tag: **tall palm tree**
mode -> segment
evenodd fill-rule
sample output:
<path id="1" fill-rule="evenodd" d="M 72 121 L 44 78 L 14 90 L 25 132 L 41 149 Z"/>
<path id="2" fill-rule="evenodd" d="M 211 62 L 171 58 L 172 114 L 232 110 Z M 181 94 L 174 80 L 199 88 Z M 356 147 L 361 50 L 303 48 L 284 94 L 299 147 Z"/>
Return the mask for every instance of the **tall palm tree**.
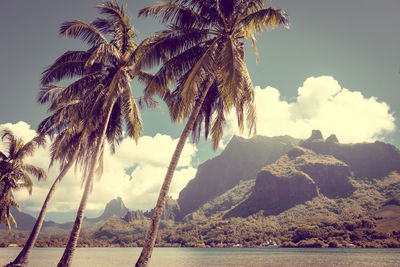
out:
<path id="1" fill-rule="evenodd" d="M 61 172 L 52 187 L 42 209 L 43 216 L 38 218 L 36 233 L 31 233 L 30 243 L 25 245 L 27 249 L 25 254 L 18 263 L 26 263 L 29 253 L 35 242 L 41 225 L 39 219 L 43 221 L 46 208 L 56 187 L 70 167 L 75 163 L 82 168 L 84 189 L 74 225 L 66 248 L 58 266 L 70 266 L 73 253 L 77 243 L 83 219 L 83 214 L 93 183 L 93 179 L 95 175 L 101 176 L 105 140 L 107 139 L 113 153 L 123 135 L 123 125 L 125 121 L 127 135 L 132 137 L 137 141 L 142 129 L 142 123 L 139 108 L 144 105 L 152 107 L 157 104 L 149 97 L 136 99 L 132 96 L 130 82 L 136 75 L 142 80 L 147 77 L 142 71 L 134 75 L 131 69 L 135 61 L 132 56 L 138 46 L 131 40 L 135 35 L 129 19 L 126 15 L 126 9 L 114 1 L 104 3 L 96 6 L 106 18 L 98 18 L 89 24 L 79 21 L 64 22 L 60 29 L 60 33 L 67 37 L 80 38 L 92 47 L 85 51 L 68 51 L 61 56 L 49 67 L 44 71 L 41 82 L 42 88 L 39 99 L 41 103 L 49 103 L 49 111 L 54 113 L 39 125 L 39 132 L 58 135 L 52 146 L 52 160 L 61 161 Z M 51 84 L 67 78 L 78 78 L 67 87 Z"/>
<path id="2" fill-rule="evenodd" d="M 45 140 L 44 136 L 40 135 L 34 138 L 29 142 L 25 144 L 23 140 L 15 136 L 11 130 L 6 129 L 1 131 L 1 140 L 4 144 L 5 151 L 0 153 L 0 223 L 5 223 L 8 228 L 9 234 L 11 234 L 11 228 L 10 223 L 17 227 L 17 224 L 11 213 L 11 207 L 19 207 L 12 194 L 12 192 L 24 188 L 28 189 L 30 195 L 32 192 L 32 184 L 31 176 L 35 177 L 39 180 L 48 178 L 46 172 L 41 168 L 24 162 L 26 158 L 33 155 L 35 150 L 45 144 Z"/>
<path id="3" fill-rule="evenodd" d="M 288 21 L 287 15 L 282 10 L 266 7 L 263 0 L 163 0 L 160 4 L 141 9 L 138 16 L 152 16 L 159 17 L 162 22 L 167 24 L 167 29 L 158 33 L 145 41 L 146 53 L 136 64 L 136 69 L 150 68 L 162 63 L 162 67 L 148 82 L 145 92 L 149 95 L 156 93 L 165 99 L 170 109 L 171 119 L 179 122 L 188 117 L 187 121 L 169 165 L 157 202 L 150 226 L 148 230 L 142 252 L 135 266 L 147 266 L 154 246 L 162 212 L 169 187 L 181 153 L 190 133 L 198 140 L 204 120 L 205 138 L 211 132 L 213 149 L 216 148 L 223 134 L 226 116 L 233 107 L 236 111 L 239 129 L 243 131 L 246 123 L 250 133 L 256 134 L 254 98 L 254 91 L 245 62 L 244 39 L 250 39 L 257 56 L 254 34 L 261 32 L 263 28 L 269 28 L 280 24 L 287 25 Z M 175 91 L 170 94 L 167 89 L 170 84 L 177 84 Z"/>
<path id="4" fill-rule="evenodd" d="M 126 15 L 126 10 L 113 0 L 97 6 L 102 14 L 106 15 L 106 18 L 98 18 L 89 25 L 78 21 L 64 23 L 60 30 L 65 36 L 79 37 L 95 44 L 89 51 L 91 56 L 85 60 L 81 60 L 80 55 L 71 70 L 82 76 L 78 83 L 83 79 L 85 96 L 80 95 L 82 91 L 76 93 L 71 102 L 78 100 L 83 101 L 83 122 L 80 127 L 86 127 L 95 138 L 87 148 L 90 154 L 90 160 L 84 169 L 85 187 L 68 243 L 57 266 L 70 266 L 73 254 L 76 247 L 82 224 L 84 210 L 92 187 L 95 174 L 101 176 L 104 150 L 104 143 L 107 138 L 113 150 L 122 137 L 122 122 L 125 121 L 127 134 L 137 141 L 143 128 L 139 108 L 132 94 L 130 83 L 135 76 L 130 69 L 135 62 L 133 54 L 138 46 L 131 40 L 134 36 L 134 29 L 130 24 L 130 20 Z M 55 66 L 54 73 L 51 65 L 47 74 L 57 79 L 59 66 Z M 61 93 L 59 98 L 69 100 L 70 94 L 67 89 L 65 94 Z M 151 107 L 154 103 L 149 97 L 143 101 Z M 101 34 L 111 35 L 111 42 L 107 41 Z M 53 102 L 56 106 L 66 101 L 60 101 L 56 98 Z M 80 71 L 88 69 L 92 70 L 90 74 Z M 66 70 L 64 78 L 70 73 Z M 140 72 L 135 74 L 140 76 L 144 73 Z M 93 76 L 87 81 L 87 75 Z M 47 80 L 46 74 L 43 80 Z"/>

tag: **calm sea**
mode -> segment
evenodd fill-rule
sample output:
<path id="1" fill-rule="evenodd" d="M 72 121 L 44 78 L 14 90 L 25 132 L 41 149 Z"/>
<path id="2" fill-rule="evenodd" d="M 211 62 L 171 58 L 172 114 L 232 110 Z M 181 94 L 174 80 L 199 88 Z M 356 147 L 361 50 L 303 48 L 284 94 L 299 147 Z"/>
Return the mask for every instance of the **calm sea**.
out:
<path id="1" fill-rule="evenodd" d="M 156 248 L 153 253 L 151 266 L 166 266 L 179 267 L 204 266 L 208 267 L 215 266 L 325 266 L 355 266 L 359 267 L 376 266 L 400 266 L 400 249 L 293 249 L 287 248 L 273 249 L 219 248 Z M 140 253 L 141 248 L 78 248 L 75 256 L 73 260 L 73 266 L 78 267 L 97 266 L 101 267 L 116 266 L 133 266 Z M 63 249 L 59 248 L 35 248 L 32 254 L 30 266 L 37 267 L 55 266 L 62 254 Z M 21 248 L 0 248 L 0 266 L 7 263 L 15 257 Z"/>

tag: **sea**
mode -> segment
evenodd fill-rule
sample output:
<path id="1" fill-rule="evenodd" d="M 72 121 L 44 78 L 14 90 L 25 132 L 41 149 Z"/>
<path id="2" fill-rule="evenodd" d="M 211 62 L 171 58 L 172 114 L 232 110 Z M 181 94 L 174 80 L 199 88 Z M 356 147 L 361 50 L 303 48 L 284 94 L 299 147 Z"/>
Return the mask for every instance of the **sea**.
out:
<path id="1" fill-rule="evenodd" d="M 400 266 L 400 249 L 359 249 L 353 248 L 349 249 L 323 248 L 319 249 L 307 248 L 279 248 L 275 249 L 241 248 L 154 248 L 150 266 L 155 267 L 159 266 L 166 267 L 193 267 L 197 266 L 201 267 L 224 266 L 296 266 L 321 266 L 325 267 L 334 266 L 353 266 L 362 267 L 377 266 L 381 267 L 386 266 Z M 133 266 L 141 252 L 141 248 L 78 248 L 74 256 L 72 266 L 77 267 L 88 267 L 93 266 L 104 267 L 119 266 L 117 267 L 129 266 Z M 63 248 L 35 248 L 32 252 L 30 266 L 35 267 L 39 267 L 56 266 L 63 252 Z M 0 248 L 0 266 L 4 265 L 13 260 L 19 252 L 21 248 Z"/>

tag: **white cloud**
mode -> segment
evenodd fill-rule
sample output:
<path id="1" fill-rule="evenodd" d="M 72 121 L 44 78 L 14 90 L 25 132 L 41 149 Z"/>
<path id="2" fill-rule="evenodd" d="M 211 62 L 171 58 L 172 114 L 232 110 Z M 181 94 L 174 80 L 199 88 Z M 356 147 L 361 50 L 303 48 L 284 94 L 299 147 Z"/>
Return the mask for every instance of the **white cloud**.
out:
<path id="1" fill-rule="evenodd" d="M 298 94 L 294 102 L 282 99 L 278 90 L 271 87 L 264 88 L 256 87 L 257 125 L 258 135 L 274 136 L 287 134 L 299 138 L 305 138 L 309 136 L 312 129 L 320 129 L 326 138 L 330 133 L 335 133 L 341 142 L 350 142 L 371 141 L 381 138 L 386 132 L 393 132 L 395 128 L 393 116 L 388 105 L 374 97 L 367 98 L 360 92 L 342 88 L 334 78 L 327 76 L 308 78 L 298 90 Z M 89 198 L 87 210 L 100 211 L 108 201 L 120 195 L 129 209 L 150 209 L 154 206 L 171 157 L 178 140 L 166 135 L 158 134 L 154 136 L 142 136 L 137 146 L 132 139 L 123 139 L 114 156 L 107 151 L 104 160 L 104 172 L 101 180 L 95 182 L 93 191 Z M 80 188 L 81 182 L 81 173 L 70 170 L 60 185 L 50 206 L 48 211 L 74 211 L 78 207 L 82 192 Z M 58 174 L 58 167 L 54 166 L 49 171 L 49 180 L 41 182 L 34 181 L 33 193 L 30 197 L 24 189 L 14 194 L 23 208 L 32 211 L 39 211 L 50 186 Z M 176 199 L 180 191 L 195 175 L 196 169 L 192 167 L 191 161 L 197 152 L 195 145 L 186 144 L 179 163 L 179 167 L 175 174 L 169 193 Z M 8 123 L 0 125 L 0 130 L 7 127 L 27 141 L 34 137 L 35 133 L 26 122 L 19 122 L 15 124 Z M 27 161 L 47 170 L 49 162 L 48 149 L 40 149 Z M 236 126 L 235 114 L 231 114 L 226 127 L 224 139 L 225 143 L 234 134 L 240 133 Z"/>
<path id="2" fill-rule="evenodd" d="M 331 134 L 336 134 L 340 142 L 347 143 L 355 142 L 372 141 L 383 138 L 384 134 L 392 132 L 395 130 L 394 118 L 389 106 L 385 102 L 381 102 L 375 97 L 367 98 L 360 92 L 342 88 L 336 80 L 332 76 L 309 77 L 298 90 L 298 94 L 295 101 L 289 101 L 282 99 L 278 90 L 269 86 L 263 89 L 258 86 L 255 89 L 255 94 L 257 113 L 257 134 L 268 136 L 289 135 L 299 138 L 307 138 L 313 129 L 320 129 L 326 138 Z M 227 128 L 224 139 L 225 144 L 232 134 L 247 136 L 246 133 L 240 134 L 236 125 L 235 114 L 231 114 L 229 119 Z"/>
<path id="3" fill-rule="evenodd" d="M 129 209 L 149 209 L 154 208 L 170 159 L 179 139 L 173 139 L 167 135 L 158 134 L 153 137 L 149 136 L 144 136 L 139 139 L 138 145 L 130 138 L 124 138 L 113 156 L 107 149 L 104 160 L 104 171 L 101 180 L 96 180 L 87 205 L 87 210 L 96 211 L 101 211 L 107 202 L 120 195 Z M 81 187 L 81 174 L 79 170 L 75 173 L 72 168 L 59 185 L 48 211 L 60 211 L 64 212 L 73 211 L 78 207 L 82 192 Z M 31 197 L 25 189 L 15 193 L 16 199 L 24 209 L 32 212 L 39 211 L 48 191 L 59 172 L 57 164 L 48 172 L 49 179 L 41 182 L 34 181 L 34 187 Z M 195 176 L 196 170 L 190 164 L 197 150 L 194 145 L 187 143 L 183 151 L 168 194 L 177 199 L 180 190 Z M 0 129 L 9 128 L 18 136 L 22 136 L 24 141 L 28 141 L 35 136 L 35 132 L 26 122 L 19 122 L 15 124 L 8 123 L 0 125 Z M 48 149 L 39 149 L 27 162 L 34 164 L 47 170 L 49 162 Z"/>

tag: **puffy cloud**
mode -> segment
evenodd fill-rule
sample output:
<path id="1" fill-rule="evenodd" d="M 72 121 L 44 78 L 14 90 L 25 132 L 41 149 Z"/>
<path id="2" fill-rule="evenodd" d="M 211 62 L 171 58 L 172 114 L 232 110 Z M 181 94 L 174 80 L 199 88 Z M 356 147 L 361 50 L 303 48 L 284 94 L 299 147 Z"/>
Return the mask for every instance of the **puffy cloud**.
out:
<path id="1" fill-rule="evenodd" d="M 374 97 L 366 97 L 360 92 L 342 88 L 332 76 L 309 77 L 298 90 L 296 97 L 292 102 L 282 98 L 278 90 L 271 87 L 261 88 L 255 87 L 257 114 L 257 131 L 259 135 L 273 136 L 286 134 L 299 138 L 307 138 L 313 129 L 320 129 L 325 136 L 335 132 L 341 142 L 350 142 L 371 141 L 375 139 L 380 139 L 387 133 L 393 132 L 395 128 L 393 116 L 388 105 Z M 87 211 L 101 211 L 106 203 L 117 196 L 121 196 L 129 209 L 151 209 L 155 204 L 170 159 L 178 141 L 167 135 L 158 134 L 154 136 L 142 136 L 137 146 L 133 140 L 127 138 L 123 139 L 114 156 L 106 151 L 104 162 L 104 172 L 101 180 L 95 182 L 93 191 L 89 198 Z M 82 194 L 81 185 L 81 173 L 70 170 L 60 185 L 50 206 L 48 211 L 74 211 L 78 206 Z M 29 196 L 25 189 L 14 194 L 24 210 L 36 211 L 40 209 L 48 190 L 59 173 L 57 165 L 49 169 L 49 180 L 41 182 L 34 181 L 33 195 Z M 196 169 L 192 167 L 192 160 L 197 152 L 195 145 L 186 144 L 172 182 L 169 194 L 176 198 L 181 189 L 195 176 Z M 28 141 L 35 136 L 35 132 L 26 122 L 19 122 L 15 124 L 8 123 L 0 125 L 0 129 L 9 128 L 17 135 Z M 38 149 L 28 162 L 47 169 L 49 162 L 48 149 Z M 231 114 L 228 120 L 224 138 L 225 143 L 234 134 L 239 134 L 236 124 L 235 114 Z"/>
<path id="2" fill-rule="evenodd" d="M 338 82 L 331 76 L 309 77 L 299 89 L 295 101 L 290 101 L 282 99 L 278 90 L 269 86 L 263 89 L 258 86 L 255 88 L 255 92 L 257 115 L 257 131 L 258 135 L 274 136 L 287 134 L 299 138 L 305 138 L 309 136 L 312 129 L 320 129 L 325 136 L 327 136 L 333 133 L 337 135 L 340 141 L 347 143 L 354 142 L 371 141 L 383 138 L 385 134 L 395 131 L 394 116 L 390 111 L 390 107 L 384 102 L 380 102 L 376 97 L 367 98 L 360 92 L 342 88 Z M 224 139 L 225 143 L 234 134 L 246 136 L 246 133 L 240 134 L 236 125 L 235 114 L 231 114 L 229 119 L 226 133 Z"/>
<path id="3" fill-rule="evenodd" d="M 167 135 L 158 134 L 153 137 L 149 136 L 144 136 L 139 139 L 138 146 L 131 138 L 124 138 L 117 149 L 115 154 L 111 155 L 110 151 L 106 149 L 104 160 L 104 171 L 101 179 L 95 181 L 93 191 L 90 196 L 87 206 L 87 211 L 101 211 L 107 202 L 120 195 L 129 209 L 150 209 L 154 207 L 170 160 L 179 139 L 174 139 Z M 67 212 L 77 210 L 82 193 L 81 184 L 81 174 L 79 169 L 75 172 L 73 167 L 60 184 L 49 208 L 50 212 Z M 26 190 L 21 190 L 13 194 L 24 210 L 34 213 L 39 211 L 49 189 L 59 173 L 58 164 L 48 170 L 49 179 L 41 182 L 34 181 L 34 187 L 31 197 Z M 176 198 L 181 190 L 195 175 L 196 169 L 191 166 L 191 162 L 197 151 L 194 145 L 187 143 L 183 151 L 168 194 Z M 15 124 L 8 123 L 0 125 L 0 129 L 9 128 L 18 136 L 23 137 L 24 141 L 28 141 L 35 136 L 35 132 L 26 122 L 19 122 Z M 29 158 L 27 162 L 34 164 L 47 170 L 49 163 L 49 157 L 48 148 L 37 150 L 33 157 Z"/>

